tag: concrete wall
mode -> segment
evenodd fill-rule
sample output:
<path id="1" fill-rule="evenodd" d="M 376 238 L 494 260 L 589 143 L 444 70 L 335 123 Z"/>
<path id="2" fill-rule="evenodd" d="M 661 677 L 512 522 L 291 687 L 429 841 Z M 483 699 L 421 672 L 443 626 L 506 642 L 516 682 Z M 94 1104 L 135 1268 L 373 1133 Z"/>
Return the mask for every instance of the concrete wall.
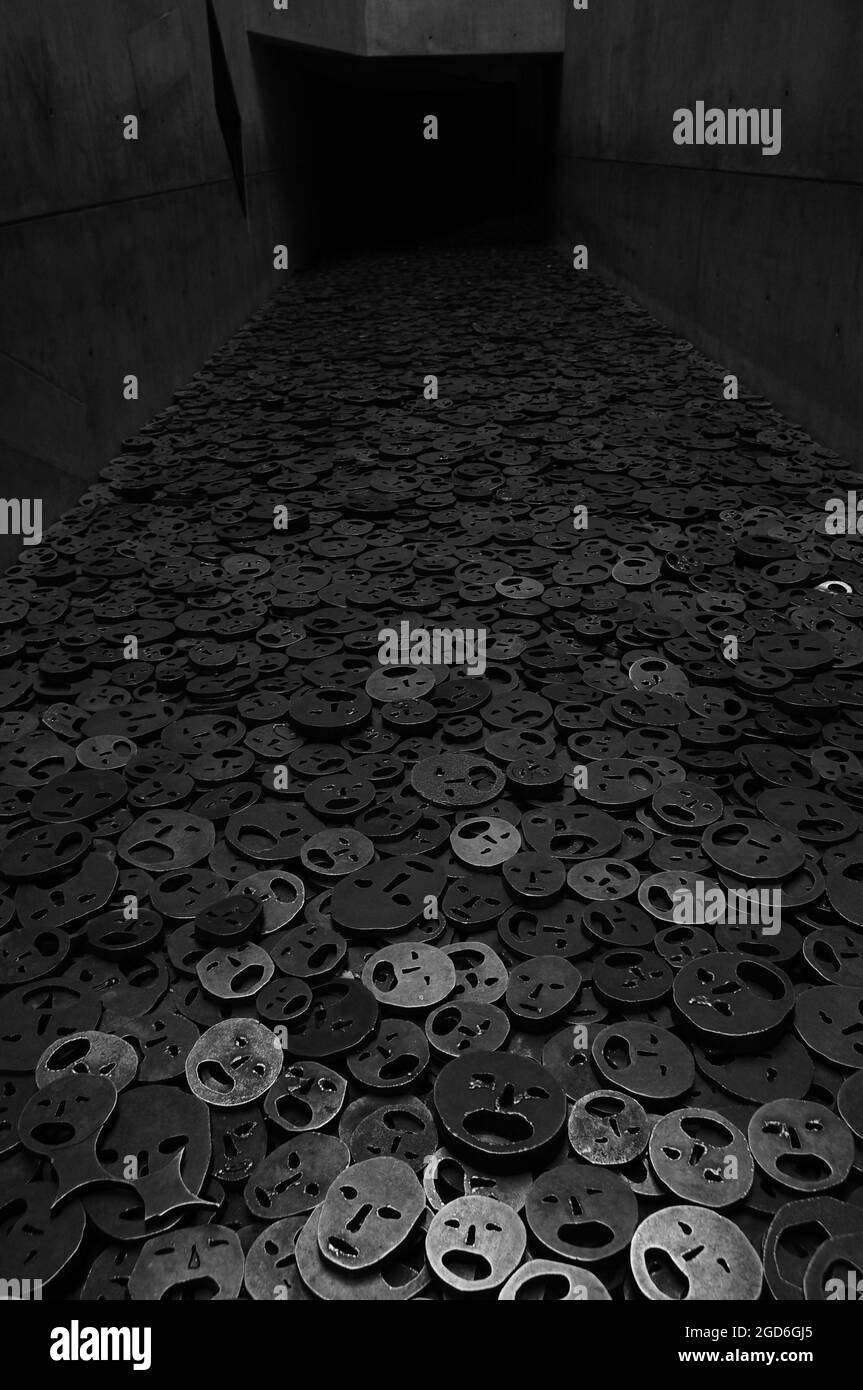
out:
<path id="1" fill-rule="evenodd" d="M 5 69 L 0 101 L 6 160 L 0 200 L 0 494 L 43 497 L 45 522 L 61 514 L 116 451 L 118 444 L 171 399 L 171 394 L 280 282 L 271 251 L 276 242 L 301 247 L 301 191 L 291 179 L 291 115 L 283 101 L 284 128 L 277 133 L 263 115 L 265 99 L 246 31 L 250 11 L 262 8 L 261 0 L 215 0 L 214 7 L 242 120 L 247 205 L 244 211 L 216 112 L 206 0 L 6 0 L 0 11 L 0 43 Z M 140 378 L 140 400 L 124 401 L 122 378 L 132 372 Z M 122 139 L 122 118 L 131 113 L 140 119 L 139 141 Z M 0 565 L 20 550 L 19 539 L 0 537 Z"/>
<path id="2" fill-rule="evenodd" d="M 523 53 L 552 53 L 562 51 L 564 35 L 562 0 L 367 0 L 367 50 L 370 55 L 383 56 L 405 54 L 421 55 Z"/>
<path id="3" fill-rule="evenodd" d="M 587 243 L 596 263 L 648 307 L 824 441 L 856 461 L 863 460 L 863 312 L 863 84 L 860 80 L 863 13 L 859 0 L 722 0 L 591 0 L 589 11 L 567 10 L 557 198 L 559 231 L 569 244 Z M 776 158 L 747 147 L 677 146 L 672 139 L 674 110 L 702 101 L 720 108 L 782 107 L 783 148 Z"/>
<path id="4" fill-rule="evenodd" d="M 273 0 L 245 0 L 252 28 L 270 37 L 342 52 L 374 57 L 405 56 L 484 55 L 514 53 L 553 53 L 562 51 L 564 36 L 564 12 L 561 0 L 288 0 L 288 10 L 274 12 Z"/>

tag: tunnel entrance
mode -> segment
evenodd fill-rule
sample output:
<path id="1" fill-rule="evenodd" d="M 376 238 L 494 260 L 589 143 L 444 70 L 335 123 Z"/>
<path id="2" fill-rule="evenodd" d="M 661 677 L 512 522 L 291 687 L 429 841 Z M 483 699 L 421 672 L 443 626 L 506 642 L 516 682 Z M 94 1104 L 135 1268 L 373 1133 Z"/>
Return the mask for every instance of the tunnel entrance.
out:
<path id="1" fill-rule="evenodd" d="M 275 143 L 292 143 L 292 168 L 304 209 L 306 260 L 373 248 L 387 249 L 455 234 L 492 220 L 513 219 L 544 230 L 548 210 L 561 65 L 559 55 L 417 58 L 362 58 L 308 49 L 249 36 L 259 93 Z"/>

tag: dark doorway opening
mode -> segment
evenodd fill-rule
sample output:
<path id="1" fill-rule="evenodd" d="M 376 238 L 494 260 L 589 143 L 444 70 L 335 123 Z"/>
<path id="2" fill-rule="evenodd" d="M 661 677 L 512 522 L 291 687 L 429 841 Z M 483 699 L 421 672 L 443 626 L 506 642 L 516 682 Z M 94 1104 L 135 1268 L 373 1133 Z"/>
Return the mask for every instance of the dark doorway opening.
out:
<path id="1" fill-rule="evenodd" d="M 276 140 L 292 144 L 291 182 L 304 229 L 305 259 L 374 248 L 382 250 L 459 234 L 490 221 L 516 220 L 543 231 L 548 211 L 560 75 L 560 57 L 534 56 L 368 59 L 319 52 L 251 38 L 260 95 Z M 429 116 L 436 117 L 438 139 L 426 139 Z"/>

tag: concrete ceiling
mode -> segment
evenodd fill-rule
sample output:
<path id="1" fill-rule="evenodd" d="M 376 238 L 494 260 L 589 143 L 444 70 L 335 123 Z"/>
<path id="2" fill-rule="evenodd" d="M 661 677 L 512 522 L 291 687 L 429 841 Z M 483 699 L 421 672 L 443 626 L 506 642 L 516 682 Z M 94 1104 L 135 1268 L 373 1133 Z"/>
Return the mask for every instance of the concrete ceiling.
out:
<path id="1" fill-rule="evenodd" d="M 562 53 L 564 45 L 564 0 L 246 0 L 249 31 L 273 39 L 327 50 L 372 57 Z M 285 2 L 288 8 L 277 9 L 275 4 Z"/>

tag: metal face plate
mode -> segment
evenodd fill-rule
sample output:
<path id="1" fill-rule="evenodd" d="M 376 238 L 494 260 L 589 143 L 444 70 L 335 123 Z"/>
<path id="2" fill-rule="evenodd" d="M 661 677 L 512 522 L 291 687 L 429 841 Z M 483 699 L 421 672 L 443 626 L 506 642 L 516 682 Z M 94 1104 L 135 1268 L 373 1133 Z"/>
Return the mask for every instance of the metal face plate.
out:
<path id="1" fill-rule="evenodd" d="M 526 1244 L 525 1228 L 514 1211 L 504 1203 L 486 1197 L 466 1196 L 447 1204 L 432 1220 L 426 1242 L 427 1255 L 433 1272 L 449 1287 L 462 1294 L 484 1294 L 504 1284 L 520 1263 Z"/>
<path id="2" fill-rule="evenodd" d="M 673 1299 L 754 1301 L 761 1295 L 763 1274 L 760 1259 L 742 1231 L 729 1219 L 707 1208 L 693 1205 L 670 1206 L 647 1217 L 639 1226 L 631 1245 L 632 1271 L 639 1288 L 647 1298 L 658 1301 Z M 665 1253 L 660 1273 L 651 1271 L 648 1257 L 651 1250 Z"/>
<path id="3" fill-rule="evenodd" d="M 524 1167 L 553 1142 L 562 1128 L 565 1116 L 565 1099 L 562 1089 L 546 1070 L 530 1059 L 512 1054 L 489 1053 L 461 1057 L 448 1063 L 438 1076 L 434 1091 L 436 1111 L 451 1140 L 492 1167 Z"/>
<path id="4" fill-rule="evenodd" d="M 186 1061 L 185 1073 L 190 1090 L 200 1099 L 212 1105 L 225 1106 L 245 1105 L 264 1095 L 278 1077 L 284 1060 L 281 1045 L 276 1035 L 258 1021 L 246 1018 L 217 1023 L 205 1032 L 191 1050 Z"/>
<path id="5" fill-rule="evenodd" d="M 422 1186 L 411 1168 L 399 1159 L 382 1157 L 363 1160 L 351 1165 L 348 1176 L 337 1179 L 330 1187 L 321 1207 L 317 1234 L 320 1251 L 326 1260 L 343 1270 L 364 1272 L 382 1264 L 408 1240 L 424 1211 L 425 1201 Z"/>
<path id="6" fill-rule="evenodd" d="M 638 1204 L 635 1196 L 623 1178 L 611 1172 L 600 1172 L 588 1165 L 568 1163 L 543 1173 L 535 1182 L 526 1196 L 525 1210 L 528 1226 L 534 1236 L 552 1255 L 586 1264 L 609 1259 L 628 1247 L 638 1222 Z"/>
<path id="7" fill-rule="evenodd" d="M 350 1156 L 346 1145 L 333 1136 L 312 1132 L 296 1135 L 272 1151 L 256 1165 L 244 1190 L 244 1200 L 252 1216 L 262 1220 L 277 1220 L 310 1211 L 322 1202 L 332 1182 L 348 1167 Z"/>

